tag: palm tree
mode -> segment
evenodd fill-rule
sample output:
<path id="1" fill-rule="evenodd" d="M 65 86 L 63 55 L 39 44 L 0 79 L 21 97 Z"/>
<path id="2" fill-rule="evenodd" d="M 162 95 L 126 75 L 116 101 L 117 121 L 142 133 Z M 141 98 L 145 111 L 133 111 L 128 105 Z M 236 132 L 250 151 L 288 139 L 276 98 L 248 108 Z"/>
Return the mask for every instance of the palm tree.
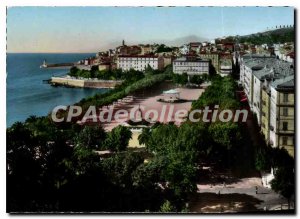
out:
<path id="1" fill-rule="evenodd" d="M 138 136 L 138 140 L 140 145 L 144 144 L 146 145 L 148 143 L 151 136 L 150 128 L 143 128 L 142 133 Z"/>

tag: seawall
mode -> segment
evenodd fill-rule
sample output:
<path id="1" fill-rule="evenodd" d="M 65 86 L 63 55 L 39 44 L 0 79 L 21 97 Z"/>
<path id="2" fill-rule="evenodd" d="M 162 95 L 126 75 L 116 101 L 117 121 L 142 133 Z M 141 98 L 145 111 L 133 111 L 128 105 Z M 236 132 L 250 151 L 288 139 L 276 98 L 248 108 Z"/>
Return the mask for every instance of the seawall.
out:
<path id="1" fill-rule="evenodd" d="M 121 84 L 122 82 L 123 81 L 110 80 L 106 80 L 90 79 L 78 78 L 74 78 L 66 76 L 62 76 L 64 77 L 52 77 L 49 83 L 55 86 L 65 86 L 70 87 L 89 88 L 113 88 L 116 86 Z"/>

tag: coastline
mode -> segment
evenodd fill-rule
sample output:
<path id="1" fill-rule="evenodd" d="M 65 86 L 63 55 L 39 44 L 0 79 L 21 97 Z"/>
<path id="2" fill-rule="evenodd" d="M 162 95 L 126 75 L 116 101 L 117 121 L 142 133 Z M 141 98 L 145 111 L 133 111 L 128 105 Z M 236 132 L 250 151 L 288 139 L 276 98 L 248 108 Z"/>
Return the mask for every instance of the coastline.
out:
<path id="1" fill-rule="evenodd" d="M 63 86 L 68 87 L 87 88 L 94 88 L 98 89 L 107 88 L 113 88 L 117 86 L 118 85 L 122 84 L 123 81 L 121 80 L 100 80 L 96 79 L 76 78 L 66 75 L 64 76 L 59 76 L 51 77 L 50 81 L 48 82 L 53 86 Z"/>

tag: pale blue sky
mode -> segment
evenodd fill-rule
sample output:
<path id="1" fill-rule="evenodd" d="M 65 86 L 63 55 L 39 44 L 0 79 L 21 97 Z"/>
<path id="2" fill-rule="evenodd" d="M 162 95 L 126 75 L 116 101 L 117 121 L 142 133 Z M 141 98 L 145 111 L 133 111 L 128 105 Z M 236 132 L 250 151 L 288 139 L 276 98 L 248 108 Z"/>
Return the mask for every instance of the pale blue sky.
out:
<path id="1" fill-rule="evenodd" d="M 209 39 L 230 35 L 243 35 L 263 31 L 271 27 L 278 25 L 294 25 L 294 8 L 288 7 L 10 7 L 7 13 L 7 48 L 8 52 L 94 52 L 121 44 L 122 39 L 129 43 L 138 43 L 157 42 L 162 41 L 167 44 L 176 44 L 176 39 L 192 36 Z"/>

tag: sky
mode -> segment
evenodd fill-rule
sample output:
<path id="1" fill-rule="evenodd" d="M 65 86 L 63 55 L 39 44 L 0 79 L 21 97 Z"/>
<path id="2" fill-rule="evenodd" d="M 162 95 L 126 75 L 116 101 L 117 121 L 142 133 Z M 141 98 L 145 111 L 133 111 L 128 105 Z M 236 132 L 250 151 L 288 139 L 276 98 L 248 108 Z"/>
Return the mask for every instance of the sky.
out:
<path id="1" fill-rule="evenodd" d="M 185 40 L 211 40 L 219 37 L 233 35 L 244 35 L 264 31 L 273 27 L 281 25 L 294 25 L 294 8 L 290 7 L 9 7 L 7 10 L 7 52 L 24 53 L 57 53 L 80 52 L 96 52 L 121 45 L 122 40 L 125 40 L 126 44 L 149 43 L 164 43 L 170 46 L 180 44 Z"/>

